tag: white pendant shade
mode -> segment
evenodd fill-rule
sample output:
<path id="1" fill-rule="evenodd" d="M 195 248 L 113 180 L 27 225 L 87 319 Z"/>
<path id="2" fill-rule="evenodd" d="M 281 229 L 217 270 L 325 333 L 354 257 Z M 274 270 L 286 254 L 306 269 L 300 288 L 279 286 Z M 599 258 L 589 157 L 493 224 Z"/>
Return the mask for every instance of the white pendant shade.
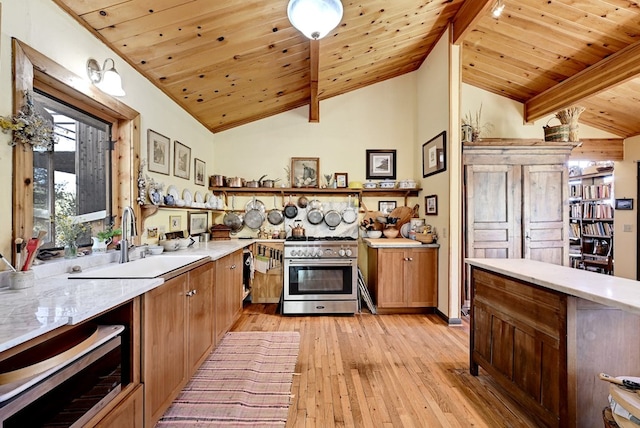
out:
<path id="1" fill-rule="evenodd" d="M 103 72 L 102 81 L 96 85 L 100 89 L 104 92 L 114 96 L 124 96 L 125 93 L 122 87 L 122 81 L 120 76 L 115 69 L 112 68 Z"/>
<path id="2" fill-rule="evenodd" d="M 288 17 L 293 26 L 310 39 L 319 39 L 325 36 L 339 24 L 343 15 L 343 7 L 340 0 L 290 0 L 287 11 Z"/>

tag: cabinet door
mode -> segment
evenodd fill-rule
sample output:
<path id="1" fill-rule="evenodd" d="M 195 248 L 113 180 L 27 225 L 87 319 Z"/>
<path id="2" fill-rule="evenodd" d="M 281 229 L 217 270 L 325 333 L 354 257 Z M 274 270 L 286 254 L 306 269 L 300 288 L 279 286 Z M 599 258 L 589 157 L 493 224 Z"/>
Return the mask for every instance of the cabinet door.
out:
<path id="1" fill-rule="evenodd" d="M 242 298 L 243 294 L 242 277 L 242 252 L 238 251 L 216 261 L 216 277 L 214 290 L 215 300 L 215 304 L 216 336 L 218 341 L 230 329 L 233 323 L 239 315 L 242 308 Z"/>
<path id="2" fill-rule="evenodd" d="M 189 283 L 187 296 L 188 308 L 188 372 L 189 376 L 193 374 L 212 349 L 214 344 L 214 301 L 213 299 L 214 263 L 210 262 L 189 272 Z"/>
<path id="3" fill-rule="evenodd" d="M 521 175 L 521 167 L 512 165 L 467 165 L 465 169 L 466 173 L 467 257 L 490 258 L 521 258 L 521 187 L 520 183 Z"/>
<path id="4" fill-rule="evenodd" d="M 142 385 L 138 385 L 132 393 L 103 419 L 94 426 L 97 428 L 110 428 L 114 427 L 123 428 L 143 428 L 143 389 Z"/>
<path id="5" fill-rule="evenodd" d="M 406 257 L 404 249 L 400 248 L 389 248 L 387 249 L 378 249 L 377 254 L 377 305 L 381 308 L 393 308 L 406 307 L 407 297 L 406 297 L 404 280 L 405 276 L 405 271 Z"/>
<path id="6" fill-rule="evenodd" d="M 407 307 L 433 307 L 437 306 L 437 282 L 438 272 L 437 249 L 433 248 L 420 248 L 405 251 L 405 288 L 407 296 Z"/>
<path id="7" fill-rule="evenodd" d="M 569 214 L 567 209 L 568 193 L 568 174 L 565 165 L 531 165 L 523 167 L 523 222 L 524 240 L 523 244 L 524 258 L 562 265 L 569 265 L 568 218 Z"/>
<path id="8" fill-rule="evenodd" d="M 183 274 L 167 281 L 162 285 L 146 293 L 144 297 L 143 317 L 144 321 L 143 327 L 144 331 L 142 352 L 143 356 L 143 382 L 145 386 L 145 426 L 153 426 L 162 415 L 186 382 L 187 378 L 186 316 L 187 304 L 186 294 L 188 282 L 188 274 Z"/>

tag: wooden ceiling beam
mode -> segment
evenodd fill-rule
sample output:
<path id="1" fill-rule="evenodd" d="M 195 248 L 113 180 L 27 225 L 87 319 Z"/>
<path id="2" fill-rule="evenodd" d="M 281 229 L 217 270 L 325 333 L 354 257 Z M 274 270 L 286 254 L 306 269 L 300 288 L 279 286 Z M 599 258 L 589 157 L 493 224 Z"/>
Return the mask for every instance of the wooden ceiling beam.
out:
<path id="1" fill-rule="evenodd" d="M 459 45 L 463 42 L 465 37 L 473 28 L 477 26 L 481 18 L 489 12 L 495 0 L 466 0 L 459 9 L 452 21 L 453 31 L 453 35 L 452 40 L 453 44 Z"/>
<path id="2" fill-rule="evenodd" d="M 319 40 L 310 40 L 310 96 L 309 119 L 309 123 L 319 123 L 319 99 L 318 94 L 319 90 L 318 86 L 319 72 Z"/>
<path id="3" fill-rule="evenodd" d="M 582 100 L 621 84 L 640 75 L 640 42 L 636 42 L 576 74 L 566 79 L 560 83 L 535 96 L 525 103 L 525 121 L 530 122 L 580 102 Z"/>

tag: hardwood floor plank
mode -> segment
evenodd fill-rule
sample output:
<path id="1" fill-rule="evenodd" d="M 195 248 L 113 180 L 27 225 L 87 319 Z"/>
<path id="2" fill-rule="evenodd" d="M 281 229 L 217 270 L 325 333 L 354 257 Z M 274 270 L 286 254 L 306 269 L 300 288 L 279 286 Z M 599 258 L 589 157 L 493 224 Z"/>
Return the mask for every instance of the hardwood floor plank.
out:
<path id="1" fill-rule="evenodd" d="M 245 306 L 243 314 L 233 327 L 232 331 L 298 331 L 301 336 L 300 351 L 292 388 L 292 401 L 286 428 L 303 427 L 366 427 L 450 427 L 454 428 L 479 427 L 536 427 L 535 421 L 481 370 L 480 376 L 474 377 L 469 372 L 469 326 L 466 322 L 461 326 L 451 327 L 436 315 L 413 314 L 407 315 L 373 315 L 367 312 L 353 316 L 281 316 L 276 311 L 276 305 L 252 304 Z"/>

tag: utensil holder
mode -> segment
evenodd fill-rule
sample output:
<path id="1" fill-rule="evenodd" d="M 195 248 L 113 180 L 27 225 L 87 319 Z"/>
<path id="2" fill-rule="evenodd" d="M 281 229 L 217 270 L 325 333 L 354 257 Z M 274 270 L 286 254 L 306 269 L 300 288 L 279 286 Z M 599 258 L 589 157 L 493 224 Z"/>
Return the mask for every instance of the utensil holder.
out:
<path id="1" fill-rule="evenodd" d="M 33 287 L 35 280 L 35 275 L 33 270 L 26 271 L 10 272 L 9 287 L 12 290 L 19 290 L 28 288 Z"/>

